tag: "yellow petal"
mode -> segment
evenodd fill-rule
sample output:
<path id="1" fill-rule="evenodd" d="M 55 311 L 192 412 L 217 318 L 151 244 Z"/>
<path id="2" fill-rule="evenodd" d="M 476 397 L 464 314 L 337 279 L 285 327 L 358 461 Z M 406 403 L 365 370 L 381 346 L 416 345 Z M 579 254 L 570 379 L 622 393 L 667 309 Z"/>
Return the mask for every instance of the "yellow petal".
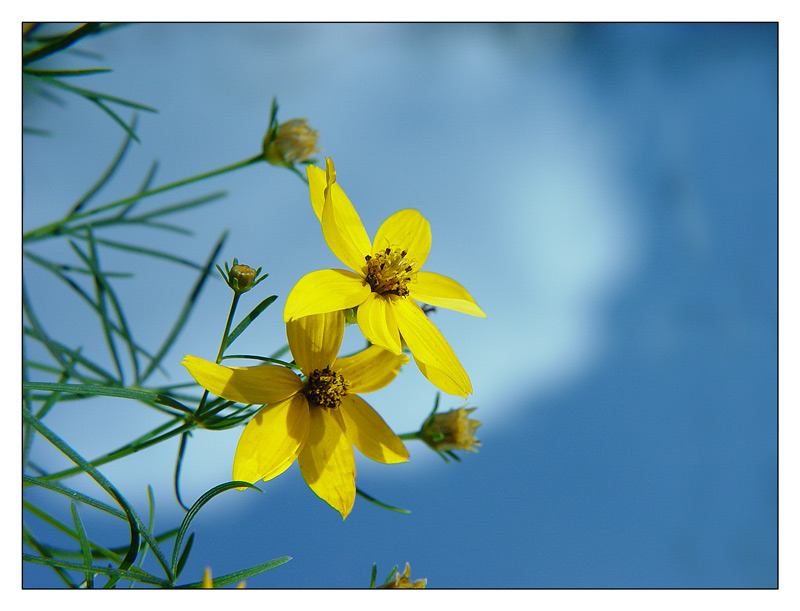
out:
<path id="1" fill-rule="evenodd" d="M 299 467 L 306 482 L 313 491 L 341 514 L 343 519 L 350 513 L 355 499 L 355 465 L 352 445 L 344 433 L 345 426 L 338 410 L 315 407 L 310 409 L 310 428 L 307 442 L 298 458 Z"/>
<path id="2" fill-rule="evenodd" d="M 481 317 L 486 317 L 485 313 L 480 309 L 466 290 L 458 283 L 450 278 L 436 273 L 420 271 L 416 275 L 416 282 L 409 283 L 408 288 L 412 298 L 418 301 L 438 307 L 442 307 Z"/>
<path id="3" fill-rule="evenodd" d="M 187 354 L 182 362 L 194 379 L 204 388 L 213 394 L 223 398 L 245 404 L 263 405 L 283 400 L 299 391 L 302 387 L 302 382 L 297 374 L 287 367 L 275 365 L 263 365 L 251 367 L 228 367 L 216 364 Z"/>
<path id="4" fill-rule="evenodd" d="M 458 396 L 465 397 L 472 392 L 471 382 L 452 349 L 443 336 L 414 301 L 408 298 L 400 298 L 392 301 L 392 308 L 403 340 L 408 346 L 416 360 L 422 362 L 426 369 L 419 368 L 433 384 L 452 395 L 453 388 L 459 388 Z M 453 384 L 445 384 L 442 379 L 449 379 Z M 431 375 L 432 370 L 436 371 Z"/>
<path id="5" fill-rule="evenodd" d="M 325 240 L 332 252 L 346 265 L 356 272 L 360 272 L 365 264 L 365 256 L 371 254 L 371 243 L 362 223 L 355 209 L 338 183 L 329 183 L 326 194 L 322 216 L 322 229 Z M 330 181 L 332 162 L 330 162 L 328 176 Z"/>
<path id="6" fill-rule="evenodd" d="M 357 320 L 359 327 L 367 340 L 372 343 L 398 354 L 402 353 L 402 348 L 396 321 L 391 306 L 391 298 L 382 296 L 376 293 L 371 292 L 359 306 L 357 312 Z"/>
<path id="7" fill-rule="evenodd" d="M 284 309 L 284 322 L 305 316 L 352 308 L 358 306 L 371 292 L 370 286 L 358 275 L 350 271 L 338 269 L 328 269 L 309 273 L 298 281 L 287 297 Z"/>
<path id="8" fill-rule="evenodd" d="M 381 225 L 376 234 L 373 246 L 373 252 L 377 252 L 387 247 L 398 247 L 408 252 L 408 257 L 415 260 L 414 268 L 418 270 L 422 267 L 428 256 L 431 245 L 431 232 L 429 222 L 415 209 L 406 209 L 397 212 L 391 216 Z"/>
<path id="9" fill-rule="evenodd" d="M 337 358 L 332 368 L 341 374 L 348 383 L 348 392 L 355 394 L 371 392 L 387 386 L 396 376 L 402 365 L 409 362 L 409 357 L 403 354 L 395 354 L 376 345 L 373 345 L 353 356 Z"/>
<path id="10" fill-rule="evenodd" d="M 421 373 L 435 386 L 441 390 L 449 394 L 459 396 L 466 398 L 468 393 L 463 390 L 460 385 L 445 373 L 433 366 L 427 366 L 421 361 L 415 358 L 415 363 L 418 367 Z"/>
<path id="11" fill-rule="evenodd" d="M 314 370 L 323 369 L 332 365 L 336 358 L 344 335 L 345 317 L 341 310 L 324 314 L 313 315 L 286 322 L 286 330 L 289 347 L 295 361 L 306 376 L 310 375 Z"/>
<path id="12" fill-rule="evenodd" d="M 317 217 L 321 221 L 325 198 L 324 193 L 327 185 L 326 180 L 326 171 L 313 165 L 308 165 L 307 170 L 310 198 L 313 209 Z"/>
<path id="13" fill-rule="evenodd" d="M 253 483 L 261 479 L 268 480 L 275 477 L 287 469 L 299 455 L 308 437 L 310 420 L 308 403 L 304 396 L 298 393 L 285 400 L 263 408 L 252 418 L 245 428 L 238 442 L 233 463 L 233 479 Z"/>
<path id="14" fill-rule="evenodd" d="M 408 453 L 399 437 L 393 433 L 389 427 L 375 410 L 362 399 L 355 394 L 349 394 L 342 399 L 340 410 L 346 427 L 345 432 L 347 438 L 364 456 L 378 462 L 390 464 L 408 461 Z"/>

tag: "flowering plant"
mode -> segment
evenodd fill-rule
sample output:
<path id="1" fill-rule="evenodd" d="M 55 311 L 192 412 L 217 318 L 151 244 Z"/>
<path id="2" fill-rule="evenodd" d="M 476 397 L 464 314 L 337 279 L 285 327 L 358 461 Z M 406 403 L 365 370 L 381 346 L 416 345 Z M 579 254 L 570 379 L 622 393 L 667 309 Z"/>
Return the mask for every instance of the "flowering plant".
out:
<path id="1" fill-rule="evenodd" d="M 123 121 L 116 106 L 151 113 L 149 106 L 72 85 L 65 77 L 79 77 L 105 70 L 41 69 L 36 63 L 113 27 L 87 23 L 65 33 L 35 24 L 23 24 L 23 75 L 35 93 L 55 89 L 90 100 L 124 131 L 123 145 L 97 184 L 69 207 L 66 216 L 26 231 L 21 238 L 28 272 L 23 273 L 23 505 L 26 515 L 22 529 L 25 563 L 49 568 L 66 588 L 138 586 L 207 588 L 244 585 L 244 581 L 290 560 L 284 555 L 249 568 L 211 579 L 212 571 L 182 578 L 195 534 L 188 531 L 201 508 L 227 490 L 259 490 L 255 483 L 269 482 L 297 462 L 301 476 L 315 494 L 346 518 L 354 509 L 356 496 L 389 510 L 407 512 L 372 497 L 356 486 L 356 451 L 375 462 L 401 466 L 413 458 L 403 441 L 421 440 L 447 460 L 458 450 L 475 450 L 473 408 L 426 417 L 417 433 L 395 434 L 378 402 L 367 403 L 360 395 L 388 387 L 410 359 L 438 390 L 465 398 L 474 391 L 468 375 L 452 349 L 418 302 L 485 317 L 466 289 L 447 277 L 422 269 L 431 247 L 430 225 L 419 211 L 406 208 L 389 216 L 371 240 L 337 180 L 333 160 L 325 159 L 325 169 L 312 165 L 320 136 L 303 118 L 278 123 L 278 104 L 273 100 L 260 151 L 242 161 L 153 188 L 154 168 L 138 191 L 118 200 L 98 202 L 98 192 L 117 173 L 130 141 L 138 141 L 137 120 Z M 261 291 L 268 274 L 235 260 L 222 268 L 216 263 L 228 235 L 223 233 L 202 265 L 162 249 L 129 244 L 118 235 L 133 226 L 153 231 L 184 229 L 163 221 L 178 212 L 216 201 L 217 194 L 149 209 L 149 199 L 219 175 L 264 163 L 293 172 L 307 184 L 310 197 L 309 221 L 321 226 L 324 241 L 349 270 L 325 269 L 308 273 L 284 291 L 283 322 L 287 343 L 266 355 L 226 355 L 231 345 L 280 297 L 265 296 L 235 325 L 239 303 Z M 138 343 L 115 285 L 119 273 L 108 271 L 104 262 L 109 250 L 124 250 L 159 264 L 178 264 L 197 276 L 161 345 L 149 350 Z M 97 457 L 87 459 L 72 445 L 73 429 L 60 430 L 44 417 L 62 404 L 96 400 L 124 400 L 127 405 L 156 412 L 162 420 L 155 428 Z M 148 487 L 149 515 L 147 521 L 104 472 L 104 466 L 172 439 L 179 440 L 173 478 L 175 502 L 186 513 L 177 527 L 155 531 L 155 492 Z M 169 352 L 179 346 L 191 310 L 206 307 L 199 296 L 216 267 L 231 292 L 231 303 L 214 360 L 186 354 L 183 364 L 194 381 L 175 384 L 153 381 L 170 366 Z M 106 367 L 99 356 L 60 337 L 63 326 L 47 324 L 37 313 L 37 305 L 26 284 L 31 267 L 48 274 L 46 282 L 61 284 L 88 306 L 88 318 L 95 317 L 112 366 Z M 215 432 L 244 426 L 236 446 L 230 448 L 231 480 L 213 484 L 191 504 L 184 503 L 179 476 L 193 431 Z M 92 523 L 87 527 L 87 507 L 104 512 L 123 523 L 130 539 L 122 548 L 92 537 Z M 41 439 L 67 457 L 70 465 L 53 471 L 39 467 L 34 440 Z M 424 588 L 426 579 L 411 580 L 408 563 L 401 574 L 395 567 L 380 588 Z M 52 502 L 40 505 L 37 491 L 47 491 L 68 505 L 73 524 L 62 524 Z M 51 262 L 41 244 L 67 241 L 75 260 Z M 69 484 L 69 478 L 79 475 L 90 477 L 103 491 L 99 499 Z M 367 346 L 354 354 L 339 355 L 346 332 L 360 333 Z M 69 538 L 70 546 L 52 544 L 41 534 L 41 521 Z M 163 291 L 169 305 L 174 303 L 174 283 L 166 282 Z M 249 362 L 232 366 L 221 362 L 231 357 Z"/>

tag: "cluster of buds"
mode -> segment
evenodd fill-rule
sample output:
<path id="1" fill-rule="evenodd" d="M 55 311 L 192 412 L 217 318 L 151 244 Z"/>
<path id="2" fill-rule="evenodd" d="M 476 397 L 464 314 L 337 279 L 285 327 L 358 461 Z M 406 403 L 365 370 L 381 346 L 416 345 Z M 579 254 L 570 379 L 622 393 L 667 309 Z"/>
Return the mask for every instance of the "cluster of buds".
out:
<path id="1" fill-rule="evenodd" d="M 233 265 L 229 268 L 227 262 L 225 264 L 225 273 L 218 265 L 216 266 L 226 283 L 237 295 L 248 291 L 266 278 L 269 274 L 265 274 L 259 277 L 262 268 L 254 269 L 246 265 L 239 264 L 237 259 L 233 258 Z"/>

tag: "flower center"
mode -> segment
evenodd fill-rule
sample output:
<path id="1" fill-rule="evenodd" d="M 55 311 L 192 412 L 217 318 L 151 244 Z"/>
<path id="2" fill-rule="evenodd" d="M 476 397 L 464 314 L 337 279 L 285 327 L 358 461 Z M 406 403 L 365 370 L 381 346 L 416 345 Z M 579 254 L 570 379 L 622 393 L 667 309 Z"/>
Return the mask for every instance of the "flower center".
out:
<path id="1" fill-rule="evenodd" d="M 334 409 L 340 406 L 342 398 L 347 395 L 347 388 L 349 384 L 342 375 L 327 368 L 320 370 L 315 370 L 309 377 L 305 388 L 303 392 L 307 398 L 311 405 Z"/>
<path id="2" fill-rule="evenodd" d="M 415 280 L 416 273 L 414 269 L 415 261 L 407 258 L 407 251 L 389 247 L 371 256 L 365 256 L 366 264 L 364 268 L 365 280 L 370 284 L 372 291 L 382 294 L 394 294 L 400 296 L 406 296 L 410 293 L 407 288 L 408 283 Z"/>

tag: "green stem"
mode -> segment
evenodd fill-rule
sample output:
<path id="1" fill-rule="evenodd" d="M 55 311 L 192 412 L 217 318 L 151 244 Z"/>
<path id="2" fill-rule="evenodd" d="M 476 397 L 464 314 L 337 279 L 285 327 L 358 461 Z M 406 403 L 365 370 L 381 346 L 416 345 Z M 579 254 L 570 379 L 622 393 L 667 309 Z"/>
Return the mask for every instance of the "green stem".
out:
<path id="1" fill-rule="evenodd" d="M 147 191 L 80 213 L 68 216 L 61 220 L 33 230 L 23 235 L 23 242 L 39 240 L 60 233 L 63 226 L 67 223 L 137 201 L 144 198 L 182 186 L 218 175 L 244 167 L 263 160 L 263 156 L 260 154 L 254 157 L 202 174 L 175 182 Z"/>
<path id="2" fill-rule="evenodd" d="M 401 440 L 405 440 L 422 439 L 419 432 L 414 432 L 416 433 L 408 433 L 402 434 L 398 436 Z"/>
<path id="3" fill-rule="evenodd" d="M 229 312 L 221 342 L 215 362 L 218 365 L 222 359 L 226 339 L 228 336 L 237 305 L 240 297 L 240 293 L 234 291 L 234 295 Z M 198 405 L 198 409 L 196 411 L 196 417 L 203 413 L 209 391 L 205 390 Z"/>
<path id="4" fill-rule="evenodd" d="M 229 312 L 219 350 L 216 358 L 215 363 L 219 364 L 222 359 L 225 343 L 229 333 L 241 293 L 234 291 L 234 295 Z"/>

